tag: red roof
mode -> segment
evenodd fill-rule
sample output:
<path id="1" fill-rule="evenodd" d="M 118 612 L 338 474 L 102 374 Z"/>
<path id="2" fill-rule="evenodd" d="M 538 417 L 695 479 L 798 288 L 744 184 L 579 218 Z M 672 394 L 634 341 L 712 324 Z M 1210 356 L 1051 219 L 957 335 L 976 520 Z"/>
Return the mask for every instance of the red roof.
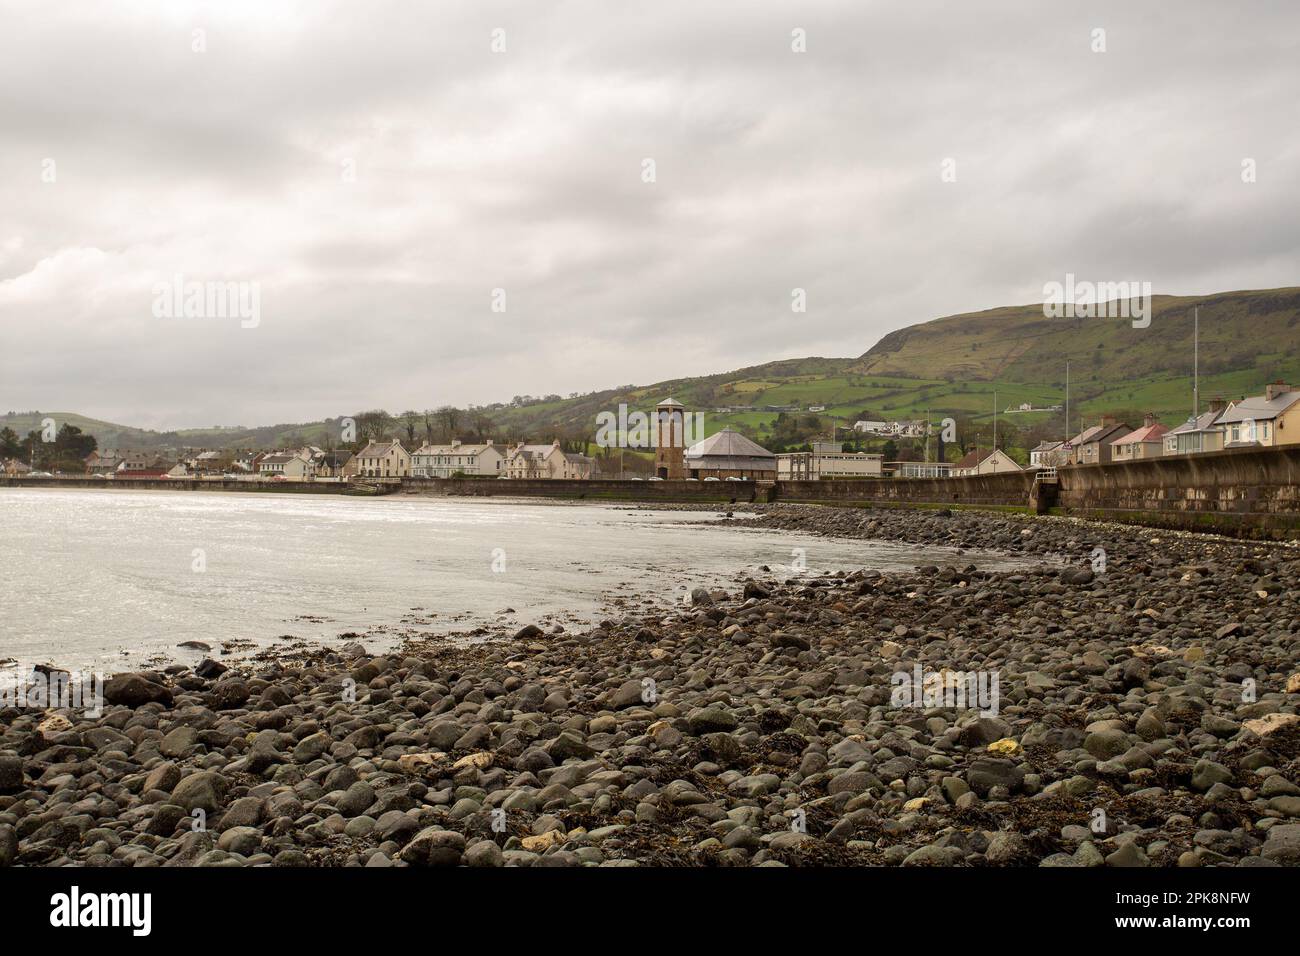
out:
<path id="1" fill-rule="evenodd" d="M 1159 441 L 1169 429 L 1160 423 L 1139 428 L 1115 440 L 1110 444 L 1115 445 Z"/>
<path id="2" fill-rule="evenodd" d="M 965 455 L 963 458 L 952 466 L 956 469 L 962 469 L 976 467 L 995 452 L 991 450 L 983 450 L 977 449 Z"/>

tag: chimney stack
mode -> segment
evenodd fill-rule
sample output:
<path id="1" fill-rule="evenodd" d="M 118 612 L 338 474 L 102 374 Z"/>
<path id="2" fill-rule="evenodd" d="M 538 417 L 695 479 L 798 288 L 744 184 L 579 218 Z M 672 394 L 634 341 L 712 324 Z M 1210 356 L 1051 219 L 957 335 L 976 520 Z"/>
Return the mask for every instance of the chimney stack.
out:
<path id="1" fill-rule="evenodd" d="M 1154 413 L 1149 412 L 1144 415 L 1144 427 L 1150 427 L 1155 425 L 1157 420 Z"/>
<path id="2" fill-rule="evenodd" d="M 1265 388 L 1265 395 L 1266 401 L 1271 401 L 1276 397 L 1286 393 L 1292 391 L 1292 388 L 1279 379 L 1272 383 L 1267 384 Z"/>
<path id="3" fill-rule="evenodd" d="M 1211 412 L 1220 413 L 1226 409 L 1227 405 L 1227 401 L 1221 397 L 1217 397 L 1210 400 L 1209 405 L 1209 409 Z"/>

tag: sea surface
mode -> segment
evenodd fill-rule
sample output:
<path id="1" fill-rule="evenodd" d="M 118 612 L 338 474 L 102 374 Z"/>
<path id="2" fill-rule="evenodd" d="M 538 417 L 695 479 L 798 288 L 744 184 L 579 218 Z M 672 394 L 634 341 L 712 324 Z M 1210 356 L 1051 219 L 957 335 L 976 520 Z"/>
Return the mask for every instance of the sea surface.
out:
<path id="1" fill-rule="evenodd" d="M 715 513 L 642 510 L 626 505 L 403 497 L 370 498 L 288 494 L 0 488 L 0 661 L 12 668 L 44 663 L 112 672 L 167 660 L 193 664 L 204 654 L 176 646 L 198 640 L 237 656 L 293 639 L 331 644 L 359 638 L 370 649 L 384 649 L 412 636 L 474 641 L 510 634 L 527 623 L 579 627 L 650 600 L 666 607 L 698 586 L 735 586 L 739 576 L 766 565 L 777 578 L 858 568 L 905 569 L 928 563 L 1014 567 L 1015 559 L 940 549 L 695 524 Z"/>

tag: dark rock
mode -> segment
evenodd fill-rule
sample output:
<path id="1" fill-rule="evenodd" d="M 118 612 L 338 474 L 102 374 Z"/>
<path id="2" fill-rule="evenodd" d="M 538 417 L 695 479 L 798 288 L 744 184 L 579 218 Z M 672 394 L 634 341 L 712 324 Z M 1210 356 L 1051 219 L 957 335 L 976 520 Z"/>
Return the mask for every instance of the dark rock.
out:
<path id="1" fill-rule="evenodd" d="M 104 698 L 107 703 L 137 708 L 149 703 L 160 703 L 167 707 L 173 706 L 173 695 L 168 688 L 137 673 L 114 674 L 104 683 Z"/>

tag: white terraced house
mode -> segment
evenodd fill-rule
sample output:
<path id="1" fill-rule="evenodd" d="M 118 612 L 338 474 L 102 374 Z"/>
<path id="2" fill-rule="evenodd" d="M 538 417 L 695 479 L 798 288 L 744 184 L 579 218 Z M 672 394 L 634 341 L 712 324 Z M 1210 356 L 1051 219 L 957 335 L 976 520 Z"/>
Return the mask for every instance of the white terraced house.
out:
<path id="1" fill-rule="evenodd" d="M 372 440 L 355 456 L 356 472 L 357 477 L 399 478 L 411 475 L 411 456 L 399 442 L 376 442 Z"/>
<path id="2" fill-rule="evenodd" d="M 449 478 L 456 475 L 497 477 L 505 473 L 506 454 L 489 439 L 484 444 L 465 444 L 455 439 L 448 445 L 424 444 L 412 454 L 412 475 L 416 477 Z"/>
<path id="3" fill-rule="evenodd" d="M 265 457 L 257 464 L 258 474 L 271 477 L 281 476 L 287 479 L 304 480 L 314 477 L 314 471 L 310 460 L 300 454 L 273 454 Z"/>

